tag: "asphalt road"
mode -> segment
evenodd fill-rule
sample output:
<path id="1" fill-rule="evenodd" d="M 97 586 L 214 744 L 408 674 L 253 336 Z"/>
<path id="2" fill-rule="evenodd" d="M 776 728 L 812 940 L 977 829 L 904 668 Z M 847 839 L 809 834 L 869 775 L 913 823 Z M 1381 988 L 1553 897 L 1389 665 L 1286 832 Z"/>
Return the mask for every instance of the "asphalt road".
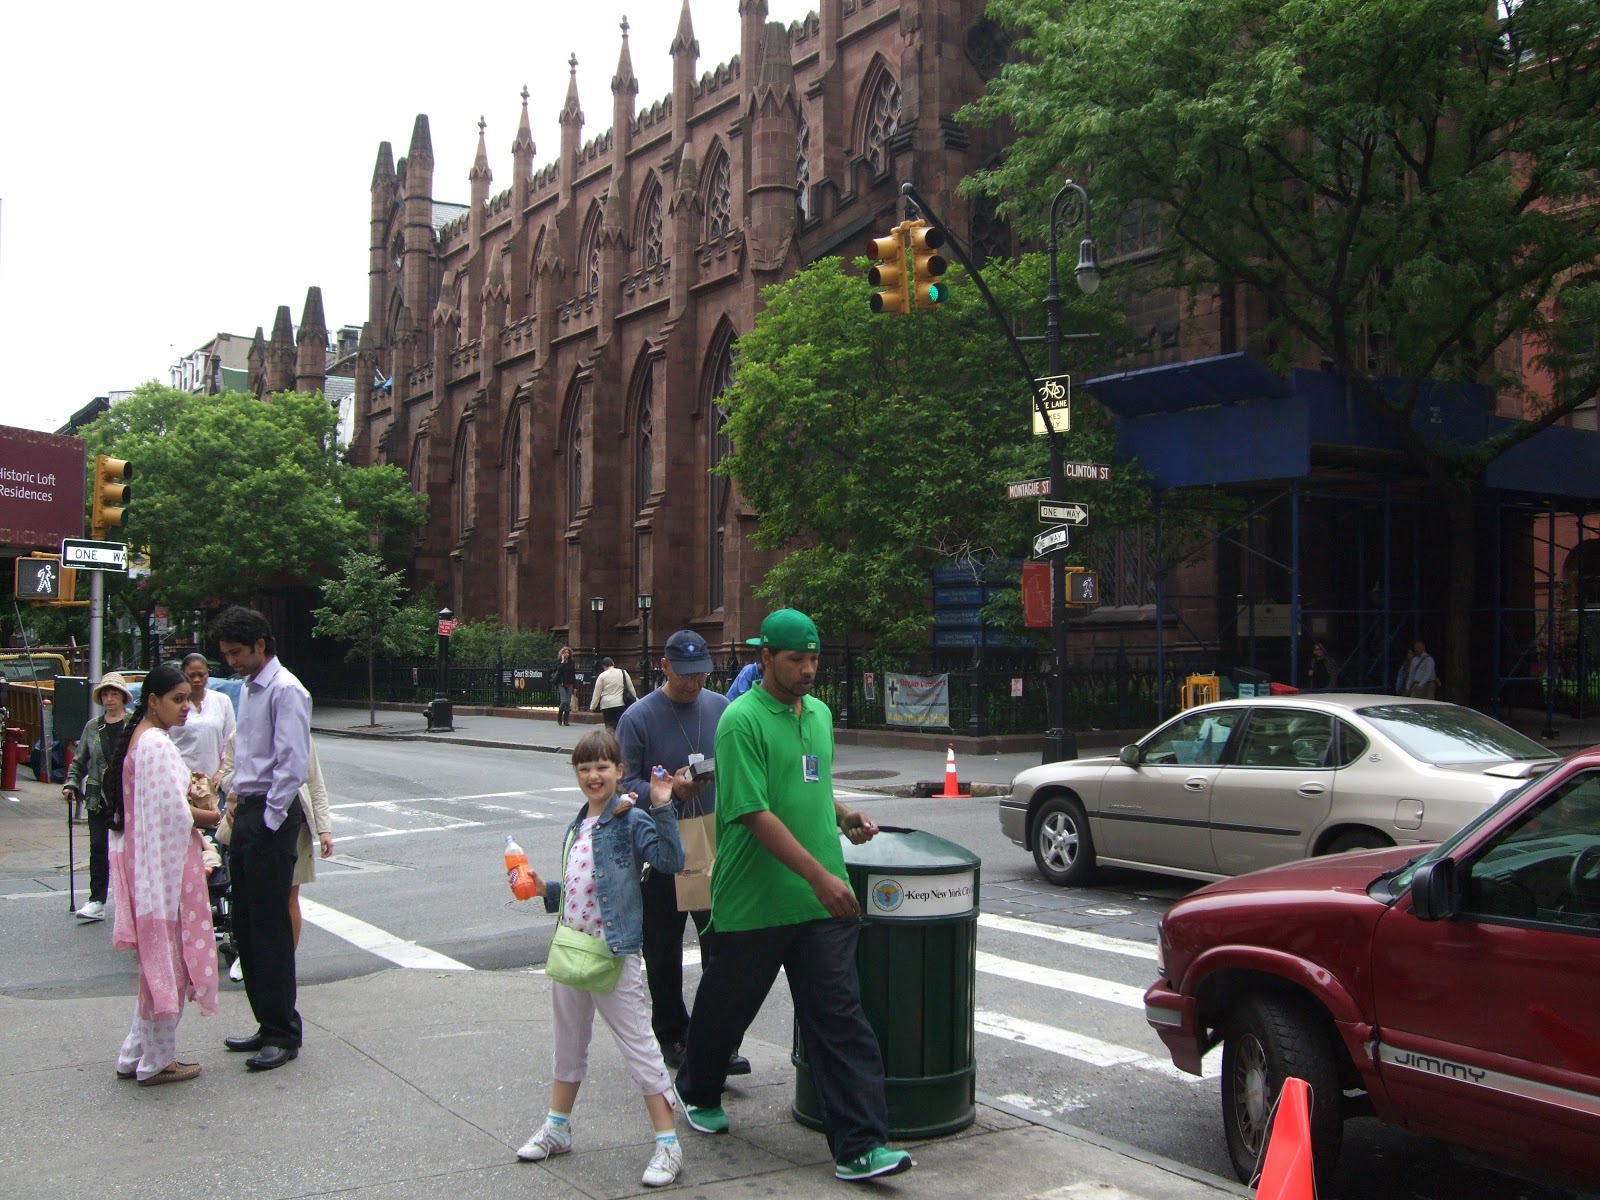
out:
<path id="1" fill-rule="evenodd" d="M 1110 871 L 1093 889 L 1055 889 L 1038 878 L 1026 853 L 1000 836 L 993 799 L 934 801 L 854 794 L 877 823 L 925 829 L 979 853 L 983 861 L 976 1010 L 978 1090 L 990 1096 L 1231 1179 L 1222 1139 L 1216 1066 L 1201 1080 L 1175 1071 L 1143 1019 L 1139 997 L 1154 975 L 1156 929 L 1162 911 L 1192 885 L 1156 876 Z M 307 921 L 299 954 L 300 976 L 309 983 L 334 980 L 399 965 L 482 970 L 531 970 L 543 962 L 553 926 L 538 902 L 516 903 L 505 886 L 503 838 L 513 834 L 541 873 L 557 869 L 562 831 L 582 802 L 563 757 L 535 752 L 322 738 L 318 750 L 333 798 L 336 852 L 302 894 Z M 57 880 L 0 879 L 0 990 L 12 995 L 129 994 L 133 987 L 131 958 L 110 948 L 108 925 L 81 925 L 67 916 Z M 1592 1193 L 1522 1180 L 1452 1147 L 1365 1119 L 1348 1122 L 1339 1172 L 1323 1200 L 1459 1200 L 1462 1196 L 1565 1200 Z M 780 985 L 758 1019 L 757 1035 L 782 1044 L 793 1023 L 788 997 Z"/>

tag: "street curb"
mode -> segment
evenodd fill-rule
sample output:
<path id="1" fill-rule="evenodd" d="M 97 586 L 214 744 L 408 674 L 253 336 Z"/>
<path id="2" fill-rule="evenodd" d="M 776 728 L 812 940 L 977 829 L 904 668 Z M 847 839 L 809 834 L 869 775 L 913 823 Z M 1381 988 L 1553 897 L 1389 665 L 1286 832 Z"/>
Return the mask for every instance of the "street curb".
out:
<path id="1" fill-rule="evenodd" d="M 1256 1194 L 1253 1190 L 1231 1179 L 1215 1175 L 1120 1140 L 1013 1104 L 983 1092 L 975 1092 L 975 1099 L 978 1103 L 1006 1114 L 1014 1118 L 1093 1145 L 1163 1171 L 1231 1195 L 1249 1198 Z"/>

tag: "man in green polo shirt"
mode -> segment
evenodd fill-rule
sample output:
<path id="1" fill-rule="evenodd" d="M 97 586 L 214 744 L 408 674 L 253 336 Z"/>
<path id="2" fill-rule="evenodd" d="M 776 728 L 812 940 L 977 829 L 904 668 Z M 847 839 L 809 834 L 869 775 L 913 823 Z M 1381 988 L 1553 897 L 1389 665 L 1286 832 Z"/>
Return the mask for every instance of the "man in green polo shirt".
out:
<path id="1" fill-rule="evenodd" d="M 724 710 L 715 738 L 717 855 L 713 870 L 711 927 L 718 935 L 718 955 L 706 965 L 692 1010 L 685 1061 L 676 1078 L 690 1126 L 703 1133 L 724 1133 L 730 1125 L 721 1104 L 728 1062 L 768 995 L 780 968 L 784 969 L 838 1179 L 855 1181 L 896 1174 L 914 1166 L 908 1153 L 888 1147 L 886 1098 L 880 1049 L 860 1002 L 856 960 L 861 910 L 849 885 L 838 835 L 860 845 L 879 832 L 871 819 L 834 801 L 831 777 L 833 741 L 831 712 L 811 694 L 816 678 L 821 641 L 811 618 L 791 608 L 769 614 L 761 628 L 762 681 Z"/>

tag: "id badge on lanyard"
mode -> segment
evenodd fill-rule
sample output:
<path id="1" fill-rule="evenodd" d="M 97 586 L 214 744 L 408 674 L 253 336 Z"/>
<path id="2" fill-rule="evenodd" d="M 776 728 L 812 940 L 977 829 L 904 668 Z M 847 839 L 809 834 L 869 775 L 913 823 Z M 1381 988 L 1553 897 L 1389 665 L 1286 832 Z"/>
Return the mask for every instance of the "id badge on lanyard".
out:
<path id="1" fill-rule="evenodd" d="M 814 754 L 802 754 L 803 782 L 814 783 L 820 781 L 819 757 Z"/>

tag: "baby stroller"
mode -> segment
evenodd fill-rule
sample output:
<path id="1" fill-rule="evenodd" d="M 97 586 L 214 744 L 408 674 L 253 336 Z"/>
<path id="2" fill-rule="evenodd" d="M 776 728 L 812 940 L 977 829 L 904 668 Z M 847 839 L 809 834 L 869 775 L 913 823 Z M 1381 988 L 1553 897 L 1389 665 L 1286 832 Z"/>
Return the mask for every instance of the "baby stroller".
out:
<path id="1" fill-rule="evenodd" d="M 231 921 L 231 877 L 229 869 L 229 853 L 226 846 L 215 846 L 220 861 L 207 874 L 207 887 L 217 953 L 223 972 L 229 971 L 239 956 L 234 942 Z"/>

